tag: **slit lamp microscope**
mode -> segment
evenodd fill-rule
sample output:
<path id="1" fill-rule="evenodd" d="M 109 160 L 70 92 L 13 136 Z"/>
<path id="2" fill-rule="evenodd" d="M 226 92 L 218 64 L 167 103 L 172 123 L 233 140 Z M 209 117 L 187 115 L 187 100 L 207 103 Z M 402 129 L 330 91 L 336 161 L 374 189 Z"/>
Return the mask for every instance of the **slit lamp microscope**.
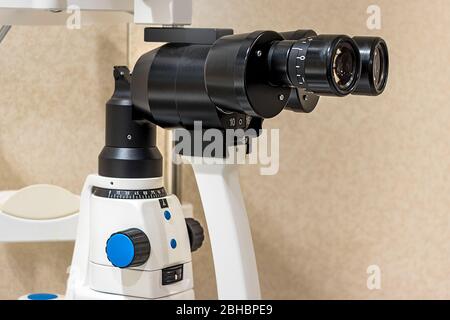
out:
<path id="1" fill-rule="evenodd" d="M 249 154 L 253 137 L 248 132 L 260 132 L 264 120 L 275 117 L 284 110 L 300 113 L 312 112 L 321 96 L 343 97 L 352 94 L 376 96 L 382 93 L 387 83 L 389 63 L 387 45 L 380 37 L 349 37 L 345 35 L 319 35 L 311 30 L 298 30 L 289 32 L 259 31 L 235 35 L 231 29 L 200 29 L 175 27 L 145 28 L 145 41 L 167 43 L 143 55 L 137 62 L 132 72 L 125 66 L 114 67 L 115 91 L 106 105 L 106 130 L 105 145 L 99 156 L 98 174 L 88 176 L 82 191 L 76 242 L 66 293 L 66 299 L 195 299 L 191 253 L 201 246 L 204 238 L 202 226 L 193 219 L 185 219 L 177 196 L 168 194 L 163 186 L 162 157 L 156 145 L 156 126 L 193 136 L 199 133 L 195 123 L 201 122 L 202 130 L 215 129 L 225 134 L 228 130 L 236 133 L 233 139 L 223 139 L 222 151 L 206 156 L 217 159 L 213 164 L 197 160 L 204 158 L 207 142 L 179 152 L 183 158 L 192 164 L 207 221 L 214 262 L 219 299 L 261 299 L 260 288 L 251 233 L 239 182 L 238 165 L 225 161 L 239 149 Z"/>

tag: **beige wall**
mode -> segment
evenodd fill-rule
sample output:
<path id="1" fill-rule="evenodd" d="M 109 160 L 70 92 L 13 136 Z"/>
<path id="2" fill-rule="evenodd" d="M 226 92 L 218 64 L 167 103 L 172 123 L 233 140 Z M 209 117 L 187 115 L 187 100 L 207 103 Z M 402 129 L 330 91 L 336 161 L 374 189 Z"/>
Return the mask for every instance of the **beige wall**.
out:
<path id="1" fill-rule="evenodd" d="M 280 128 L 280 173 L 274 176 L 260 176 L 257 167 L 242 168 L 242 182 L 253 232 L 263 294 L 267 298 L 450 298 L 449 257 L 450 159 L 449 132 L 450 39 L 447 28 L 450 24 L 450 2 L 443 0 L 313 1 L 293 0 L 194 0 L 194 26 L 233 27 L 238 33 L 259 29 L 287 30 L 310 27 L 322 33 L 375 34 L 383 36 L 390 47 L 391 69 L 389 86 L 384 95 L 377 98 L 351 97 L 344 99 L 323 98 L 315 112 L 306 116 L 285 112 L 275 119 L 265 122 L 265 128 Z M 111 66 L 127 62 L 127 26 L 83 28 L 80 32 L 57 28 L 15 28 L 0 46 L 0 189 L 18 188 L 33 183 L 54 183 L 78 192 L 86 175 L 96 170 L 96 157 L 103 143 L 103 106 L 112 91 Z M 30 291 L 63 291 L 66 268 L 70 264 L 71 244 L 0 245 L 0 298 L 13 298 Z M 212 260 L 208 245 L 194 256 L 198 298 L 215 298 Z M 202 220 L 201 206 L 191 171 L 186 166 L 184 184 L 185 199 L 195 203 L 197 216 Z M 382 29 L 377 32 L 366 30 L 366 7 L 373 2 L 382 8 Z M 132 27 L 130 31 L 130 58 L 132 62 L 151 46 L 141 42 L 142 27 Z M 382 272 L 382 290 L 370 292 L 366 287 L 366 267 L 378 264 Z"/>
<path id="2" fill-rule="evenodd" d="M 36 183 L 50 183 L 60 185 L 74 192 L 79 192 L 86 174 L 96 171 L 96 159 L 103 142 L 104 104 L 114 88 L 111 79 L 113 65 L 127 63 L 126 25 L 122 26 L 86 27 L 79 31 L 69 31 L 61 27 L 14 27 L 0 46 L 0 150 L 0 190 L 13 189 Z M 28 292 L 64 292 L 66 271 L 70 263 L 73 244 L 0 244 L 0 299 L 13 299 Z"/>
<path id="3" fill-rule="evenodd" d="M 301 28 L 313 28 L 322 33 L 377 34 L 385 38 L 390 48 L 392 65 L 389 85 L 384 95 L 378 98 L 350 97 L 343 99 L 323 98 L 315 112 L 306 116 L 285 112 L 280 116 L 265 123 L 265 128 L 281 128 L 280 173 L 272 177 L 259 176 L 257 167 L 242 168 L 242 182 L 252 227 L 264 298 L 450 298 L 450 244 L 448 240 L 450 200 L 450 103 L 450 37 L 447 29 L 450 24 L 450 2 L 445 0 L 431 1 L 351 1 L 291 1 L 287 0 L 229 1 L 196 0 L 194 9 L 196 26 L 232 26 L 238 33 L 258 29 L 287 30 Z M 202 251 L 196 259 L 196 271 L 199 295 L 204 298 L 213 296 L 212 267 L 208 252 Z M 369 31 L 366 27 L 366 8 L 373 3 L 380 5 L 382 10 L 382 31 Z M 379 264 L 382 274 L 382 291 L 369 291 L 366 286 L 367 266 Z M 191 190 L 196 203 L 195 184 L 187 182 L 186 188 Z"/>

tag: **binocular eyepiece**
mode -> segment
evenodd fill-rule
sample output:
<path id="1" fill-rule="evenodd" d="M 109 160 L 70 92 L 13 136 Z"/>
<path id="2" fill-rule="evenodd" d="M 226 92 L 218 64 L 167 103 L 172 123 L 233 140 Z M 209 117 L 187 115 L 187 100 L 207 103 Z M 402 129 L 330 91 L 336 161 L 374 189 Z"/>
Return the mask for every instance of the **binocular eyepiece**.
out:
<path id="1" fill-rule="evenodd" d="M 246 129 L 254 124 L 275 116 L 285 109 L 301 112 L 311 112 L 316 106 L 320 96 L 336 96 L 341 97 L 351 94 L 375 96 L 381 94 L 386 87 L 389 65 L 388 49 L 383 39 L 375 37 L 349 37 L 345 35 L 317 35 L 313 30 L 300 30 L 282 33 L 271 31 L 256 31 L 251 33 L 233 35 L 231 30 L 223 29 L 221 34 L 209 42 L 202 37 L 191 36 L 192 42 L 185 40 L 188 32 L 197 35 L 196 30 L 182 29 L 156 29 L 148 28 L 149 41 L 156 41 L 164 37 L 174 40 L 159 48 L 149 52 L 139 59 L 134 69 L 131 82 L 132 102 L 140 115 L 163 127 L 170 128 L 182 127 L 192 130 L 195 121 L 202 121 L 204 128 L 233 129 Z M 209 29 L 197 31 L 203 36 L 212 34 Z"/>
<path id="2" fill-rule="evenodd" d="M 282 85 L 301 89 L 319 95 L 327 95 L 344 96 L 352 93 L 373 96 L 381 94 L 386 86 L 388 70 L 388 52 L 386 44 L 381 38 L 373 37 L 357 37 L 353 38 L 343 35 L 316 35 L 314 31 L 308 30 L 282 34 L 286 40 L 274 42 L 270 50 L 268 60 L 270 69 L 271 81 L 274 85 Z"/>

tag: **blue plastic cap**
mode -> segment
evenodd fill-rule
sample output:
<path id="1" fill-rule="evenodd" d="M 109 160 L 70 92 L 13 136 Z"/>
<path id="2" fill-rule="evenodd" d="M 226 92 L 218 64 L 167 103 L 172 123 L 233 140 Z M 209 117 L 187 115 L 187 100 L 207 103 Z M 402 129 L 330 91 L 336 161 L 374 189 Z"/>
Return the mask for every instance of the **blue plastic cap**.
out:
<path id="1" fill-rule="evenodd" d="M 116 267 L 121 268 L 125 268 L 129 266 L 132 262 L 134 258 L 135 254 L 134 244 L 130 238 L 123 234 L 118 233 L 111 236 L 107 242 L 106 247 L 106 251 L 108 260 Z"/>
<path id="2" fill-rule="evenodd" d="M 35 294 L 30 294 L 26 297 L 30 300 L 54 300 L 58 298 L 58 296 L 54 294 L 42 293 L 37 293 Z"/>

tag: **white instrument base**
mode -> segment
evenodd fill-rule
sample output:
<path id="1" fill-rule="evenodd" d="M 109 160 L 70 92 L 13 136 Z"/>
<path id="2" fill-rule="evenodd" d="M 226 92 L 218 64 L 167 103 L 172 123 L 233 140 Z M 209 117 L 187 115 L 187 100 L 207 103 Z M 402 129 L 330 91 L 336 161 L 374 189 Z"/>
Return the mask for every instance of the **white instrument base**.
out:
<path id="1" fill-rule="evenodd" d="M 170 299 L 193 298 L 193 280 L 190 247 L 186 224 L 181 205 L 175 195 L 164 196 L 157 198 L 139 199 L 107 197 L 94 195 L 92 191 L 94 187 L 105 189 L 126 190 L 150 190 L 162 187 L 162 178 L 142 179 L 122 179 L 102 177 L 97 175 L 91 175 L 87 179 L 82 192 L 81 199 L 79 223 L 75 247 L 66 294 L 66 299 Z M 145 233 L 151 246 L 151 254 L 147 261 L 138 266 L 119 268 L 112 265 L 105 251 L 109 236 L 130 228 L 136 228 Z M 164 283 L 162 279 L 164 270 L 171 267 L 181 267 L 182 277 L 171 283 Z M 166 210 L 170 210 L 168 217 L 164 214 Z"/>

